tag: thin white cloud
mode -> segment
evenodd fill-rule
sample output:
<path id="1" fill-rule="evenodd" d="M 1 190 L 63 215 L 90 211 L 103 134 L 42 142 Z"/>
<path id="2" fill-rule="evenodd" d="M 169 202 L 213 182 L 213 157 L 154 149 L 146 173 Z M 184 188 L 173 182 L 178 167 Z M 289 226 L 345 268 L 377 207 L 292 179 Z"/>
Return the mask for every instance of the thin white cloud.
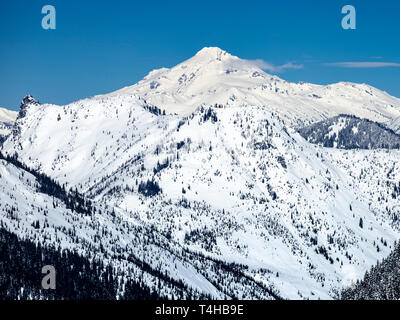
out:
<path id="1" fill-rule="evenodd" d="M 400 67 L 400 63 L 388 62 L 338 62 L 334 63 L 328 63 L 324 65 L 333 66 L 347 68 L 373 68 L 394 67 Z"/>
<path id="2" fill-rule="evenodd" d="M 279 73 L 289 69 L 302 69 L 305 67 L 302 65 L 298 65 L 291 62 L 281 65 L 275 65 L 265 61 L 261 59 L 257 59 L 255 60 L 246 60 L 250 63 L 259 68 L 270 72 L 274 72 Z"/>

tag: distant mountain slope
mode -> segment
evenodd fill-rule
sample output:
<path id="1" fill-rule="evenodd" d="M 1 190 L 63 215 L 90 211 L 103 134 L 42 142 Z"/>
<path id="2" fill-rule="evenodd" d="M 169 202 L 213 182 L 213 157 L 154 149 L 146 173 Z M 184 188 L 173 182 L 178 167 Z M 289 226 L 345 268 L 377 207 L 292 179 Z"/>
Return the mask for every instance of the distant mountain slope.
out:
<path id="1" fill-rule="evenodd" d="M 390 129 L 386 128 L 380 124 L 366 119 L 361 119 L 357 117 L 348 115 L 339 115 L 305 127 L 300 129 L 299 132 L 307 141 L 325 147 L 332 147 L 342 149 L 400 149 L 400 136 Z"/>
<path id="2" fill-rule="evenodd" d="M 3 122 L 11 123 L 15 121 L 16 118 L 18 113 L 17 112 L 2 108 L 0 108 L 0 121 Z"/>
<path id="3" fill-rule="evenodd" d="M 9 135 L 12 126 L 17 117 L 18 112 L 11 111 L 6 109 L 0 108 L 0 144 L 5 138 L 5 137 Z"/>
<path id="4" fill-rule="evenodd" d="M 11 137 L 3 144 L 3 153 L 17 155 L 20 161 L 86 196 L 97 206 L 109 209 L 88 218 L 91 223 L 109 226 L 98 240 L 96 229 L 84 228 L 82 235 L 89 235 L 90 244 L 98 248 L 100 239 L 105 252 L 130 252 L 137 259 L 141 259 L 142 235 L 150 235 L 146 244 L 146 261 L 155 271 L 160 268 L 170 276 L 201 293 L 221 298 L 228 297 L 313 299 L 334 297 L 334 291 L 341 288 L 343 276 L 350 269 L 353 277 L 361 277 L 369 267 L 390 253 L 393 242 L 399 238 L 400 222 L 399 192 L 400 168 L 400 152 L 396 150 L 343 150 L 322 148 L 307 142 L 297 133 L 264 107 L 246 106 L 202 106 L 188 116 L 166 115 L 136 96 L 124 95 L 87 99 L 64 106 L 40 105 L 31 96 L 25 99 Z M 376 240 L 384 238 L 387 244 L 377 249 Z M 11 198 L 4 202 L 14 204 Z"/>
<path id="5" fill-rule="evenodd" d="M 112 96 L 124 94 L 136 94 L 169 113 L 176 113 L 180 115 L 189 115 L 202 104 L 210 105 L 219 104 L 227 106 L 264 106 L 268 110 L 277 114 L 288 124 L 296 126 L 302 126 L 341 114 L 351 114 L 385 124 L 394 129 L 392 122 L 400 116 L 400 99 L 391 96 L 387 93 L 367 85 L 342 82 L 325 86 L 308 83 L 294 83 L 288 82 L 274 75 L 267 74 L 251 61 L 240 59 L 218 48 L 204 48 L 191 58 L 170 69 L 164 68 L 150 72 L 144 79 L 135 84 L 111 93 L 105 96 Z"/>
<path id="6" fill-rule="evenodd" d="M 400 133 L 400 117 L 397 117 L 397 118 L 393 120 L 390 124 L 390 128 L 394 130 L 395 132 Z"/>
<path id="7" fill-rule="evenodd" d="M 341 294 L 341 299 L 348 300 L 400 300 L 400 244 L 396 244 L 391 254 L 386 258 L 379 262 L 369 270 L 367 271 L 362 280 L 352 284 L 344 289 Z M 384 244 L 380 243 L 378 244 L 381 246 Z"/>

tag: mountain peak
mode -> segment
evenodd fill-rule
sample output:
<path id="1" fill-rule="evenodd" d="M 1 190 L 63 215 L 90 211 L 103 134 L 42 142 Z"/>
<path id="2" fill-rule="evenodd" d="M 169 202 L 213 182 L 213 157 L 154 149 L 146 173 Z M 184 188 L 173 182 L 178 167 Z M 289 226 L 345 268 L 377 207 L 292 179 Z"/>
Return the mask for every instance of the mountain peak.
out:
<path id="1" fill-rule="evenodd" d="M 27 112 L 28 107 L 31 105 L 39 105 L 39 102 L 31 95 L 26 95 L 21 102 L 20 109 L 17 119 L 20 119 L 25 117 Z"/>
<path id="2" fill-rule="evenodd" d="M 31 95 L 26 95 L 23 99 L 21 103 L 21 107 L 26 106 L 28 104 L 39 104 L 37 100 Z"/>
<path id="3" fill-rule="evenodd" d="M 223 53 L 227 53 L 226 51 L 221 49 L 222 48 L 216 47 L 205 47 L 198 51 L 196 55 L 207 54 Z"/>
<path id="4" fill-rule="evenodd" d="M 202 57 L 214 59 L 221 61 L 224 58 L 231 58 L 232 56 L 227 52 L 217 47 L 204 47 L 204 48 L 197 52 L 196 57 Z"/>
<path id="5" fill-rule="evenodd" d="M 217 47 L 204 47 L 192 57 L 168 69 L 164 68 L 153 71 L 137 84 L 123 88 L 105 96 L 133 94 L 143 97 L 147 102 L 164 110 L 168 113 L 188 116 L 202 104 L 211 105 L 220 104 L 233 107 L 242 105 L 265 106 L 271 111 L 275 112 L 288 124 L 295 126 L 302 126 L 344 113 L 355 115 L 375 121 L 385 123 L 396 131 L 400 130 L 400 120 L 390 124 L 395 119 L 400 118 L 400 100 L 376 89 L 361 85 L 346 83 L 342 83 L 323 86 L 306 83 L 301 84 L 288 82 L 264 71 L 269 64 L 262 61 L 241 59 Z M 366 108 L 372 98 L 374 107 Z M 270 70 L 275 70 L 272 64 Z"/>

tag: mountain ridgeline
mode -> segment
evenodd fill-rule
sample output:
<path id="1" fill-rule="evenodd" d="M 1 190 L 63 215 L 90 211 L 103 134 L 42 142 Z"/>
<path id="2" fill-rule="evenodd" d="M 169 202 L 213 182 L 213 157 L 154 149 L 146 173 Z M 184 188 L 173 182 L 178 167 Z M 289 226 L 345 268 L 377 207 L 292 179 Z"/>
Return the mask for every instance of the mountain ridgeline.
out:
<path id="1" fill-rule="evenodd" d="M 332 298 L 335 289 L 340 289 L 342 269 L 350 265 L 360 274 L 391 252 L 390 246 L 397 238 L 400 225 L 398 207 L 400 167 L 398 151 L 321 148 L 305 141 L 293 128 L 288 127 L 280 117 L 261 106 L 231 106 L 223 105 L 201 106 L 188 116 L 165 114 L 134 94 L 81 100 L 66 106 L 42 105 L 31 99 L 24 104 L 24 115 L 18 118 L 10 136 L 1 148 L 8 165 L 2 166 L 2 219 L 14 230 L 26 236 L 79 246 L 87 254 L 93 253 L 107 259 L 117 268 L 145 273 L 145 284 L 162 296 L 190 298 L 209 297 L 217 298 L 284 299 Z M 57 209 L 52 206 L 53 197 L 44 199 L 36 185 L 40 179 L 36 172 L 41 172 L 61 186 L 68 183 L 69 189 L 88 199 L 93 209 L 90 215 L 73 212 L 67 202 L 61 201 Z M 20 171 L 14 172 L 13 160 L 17 169 L 24 166 L 31 168 L 36 181 L 30 184 L 34 197 L 26 200 L 25 179 Z M 388 245 L 378 247 L 376 241 L 382 237 Z M 282 256 L 289 262 L 286 269 L 282 267 Z M 37 220 L 41 228 L 35 229 Z M 157 281 L 164 283 L 160 288 Z"/>
<path id="2" fill-rule="evenodd" d="M 325 147 L 344 149 L 400 149 L 400 135 L 396 133 L 392 130 L 379 123 L 367 119 L 363 119 L 350 115 L 341 114 L 337 116 L 321 121 L 299 129 L 299 134 L 309 142 L 315 144 Z"/>

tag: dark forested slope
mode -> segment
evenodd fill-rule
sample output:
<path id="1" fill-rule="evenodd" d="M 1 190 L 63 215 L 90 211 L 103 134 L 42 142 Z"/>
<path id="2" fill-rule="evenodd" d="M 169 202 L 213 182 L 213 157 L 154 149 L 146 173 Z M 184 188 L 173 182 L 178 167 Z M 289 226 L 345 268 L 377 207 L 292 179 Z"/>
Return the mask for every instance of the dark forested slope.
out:
<path id="1" fill-rule="evenodd" d="M 340 115 L 322 121 L 300 129 L 299 132 L 308 142 L 325 147 L 333 147 L 341 149 L 400 149 L 400 135 L 378 123 L 366 119 L 362 119 L 351 115 Z"/>
<path id="2" fill-rule="evenodd" d="M 347 300 L 400 300 L 400 243 L 398 243 L 391 254 L 381 262 L 379 262 L 366 273 L 363 280 L 358 282 L 352 287 L 343 289 L 341 296 L 342 299 Z"/>
<path id="3" fill-rule="evenodd" d="M 69 250 L 63 250 L 52 247 L 45 247 L 26 240 L 21 240 L 15 235 L 9 232 L 1 226 L 0 231 L 0 300 L 36 300 L 40 299 L 61 300 L 79 300 L 83 299 L 98 300 L 109 300 L 122 299 L 137 300 L 156 299 L 160 297 L 141 283 L 140 279 L 136 280 L 129 279 L 128 275 L 119 274 L 110 265 L 105 265 L 98 259 L 89 259 Z M 41 283 L 43 278 L 42 269 L 46 264 L 54 267 L 56 271 L 56 290 L 43 290 Z"/>

